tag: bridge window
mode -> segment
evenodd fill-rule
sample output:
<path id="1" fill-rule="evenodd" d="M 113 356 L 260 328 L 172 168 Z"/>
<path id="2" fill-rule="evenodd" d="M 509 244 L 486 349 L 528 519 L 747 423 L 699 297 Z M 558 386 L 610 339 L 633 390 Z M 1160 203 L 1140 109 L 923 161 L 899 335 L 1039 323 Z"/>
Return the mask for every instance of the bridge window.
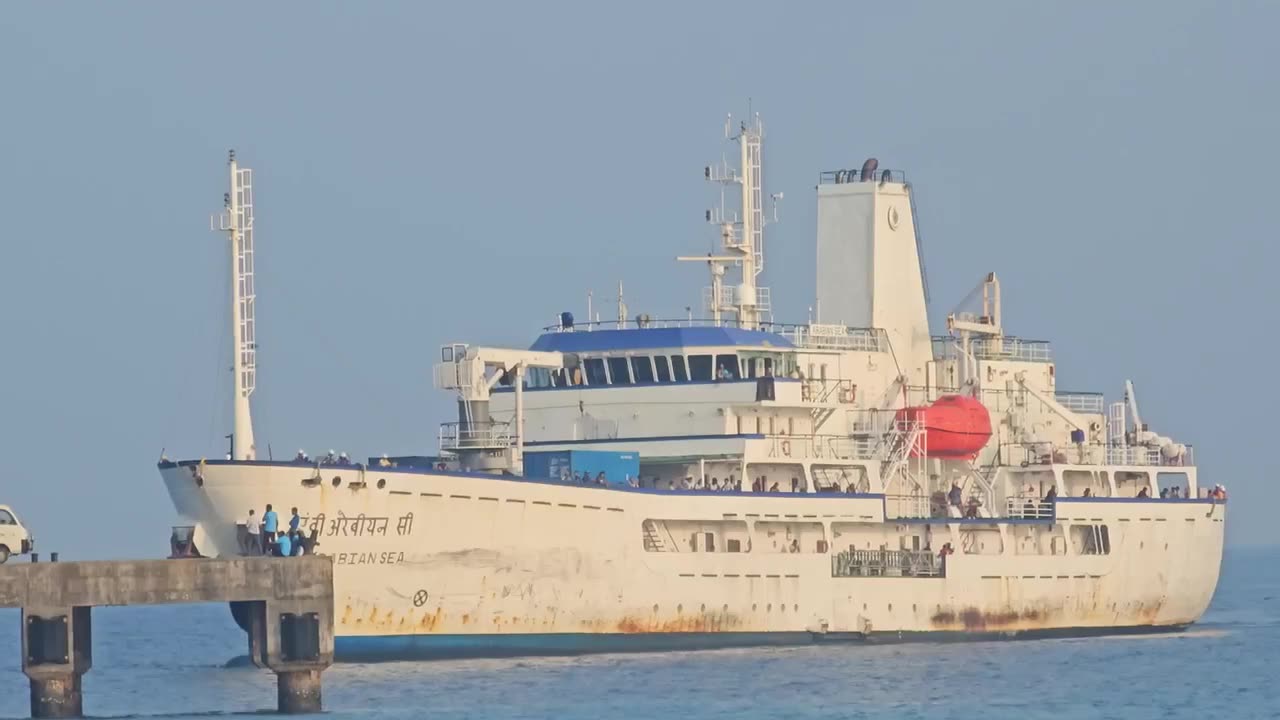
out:
<path id="1" fill-rule="evenodd" d="M 628 359 L 625 357 L 612 357 L 607 359 L 610 377 L 613 385 L 620 385 L 631 384 Z"/>
<path id="2" fill-rule="evenodd" d="M 716 379 L 735 380 L 740 379 L 739 366 L 736 355 L 716 355 Z"/>
<path id="3" fill-rule="evenodd" d="M 584 362 L 588 384 L 592 386 L 603 386 L 608 384 L 608 378 L 605 369 L 604 359 L 598 358 L 587 358 Z"/>
<path id="4" fill-rule="evenodd" d="M 671 382 L 672 379 L 667 357 L 659 355 L 653 358 L 655 367 L 657 380 L 660 382 Z"/>
<path id="5" fill-rule="evenodd" d="M 654 376 L 653 369 L 650 358 L 646 356 L 631 357 L 631 364 L 635 383 L 650 383 L 654 382 Z"/>
<path id="6" fill-rule="evenodd" d="M 1167 492 L 1169 497 L 1190 497 L 1191 490 L 1187 472 L 1159 472 L 1157 475 L 1157 484 L 1160 490 L 1161 497 L 1165 497 Z"/>
<path id="7" fill-rule="evenodd" d="M 552 386 L 552 377 L 551 370 L 547 368 L 530 368 L 526 371 L 525 378 L 525 388 L 548 388 Z"/>
<path id="8" fill-rule="evenodd" d="M 693 381 L 711 381 L 713 378 L 713 360 L 711 355 L 690 355 L 688 359 L 690 379 Z"/>
<path id="9" fill-rule="evenodd" d="M 1082 555 L 1102 555 L 1109 554 L 1111 549 L 1108 525 L 1072 525 L 1071 530 L 1071 537 L 1076 553 Z"/>
<path id="10" fill-rule="evenodd" d="M 685 358 L 680 355 L 675 355 L 671 357 L 671 364 L 672 376 L 675 382 L 686 382 L 690 379 L 686 369 Z"/>
<path id="11" fill-rule="evenodd" d="M 752 379 L 762 377 L 769 377 L 775 375 L 775 358 L 773 355 L 761 354 L 744 354 L 741 358 L 742 374 L 744 378 Z"/>

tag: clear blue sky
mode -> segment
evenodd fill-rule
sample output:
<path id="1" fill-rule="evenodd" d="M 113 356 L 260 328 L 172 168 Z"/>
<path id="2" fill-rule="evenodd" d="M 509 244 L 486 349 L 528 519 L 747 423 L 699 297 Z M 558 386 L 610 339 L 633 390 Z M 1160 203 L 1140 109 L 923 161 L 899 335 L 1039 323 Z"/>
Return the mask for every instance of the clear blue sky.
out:
<path id="1" fill-rule="evenodd" d="M 858 166 L 867 155 L 906 172 L 917 188 L 936 318 L 941 318 L 990 269 L 1002 274 L 1008 330 L 1055 341 L 1063 390 L 1102 390 L 1117 399 L 1124 378 L 1132 377 L 1154 430 L 1195 444 L 1203 481 L 1227 483 L 1233 498 L 1230 538 L 1239 543 L 1266 542 L 1274 492 L 1276 301 L 1273 205 L 1280 111 L 1275 79 L 1280 3 L 972 3 L 326 3 L 8 4 L 0 16 L 0 201 L 4 278 L 0 285 L 0 456 L 0 494 L 33 524 L 43 547 L 74 558 L 165 553 L 171 508 L 153 465 L 158 456 L 219 456 L 229 426 L 224 243 L 206 224 L 221 204 L 228 147 L 257 171 L 260 374 L 255 408 L 259 446 L 285 457 L 300 447 L 367 454 L 429 452 L 452 401 L 429 387 L 437 345 L 453 340 L 525 344 L 563 308 L 582 312 L 587 288 L 607 297 L 621 279 L 632 311 L 669 316 L 698 301 L 704 268 L 673 263 L 675 254 L 706 251 L 714 235 L 700 218 L 713 197 L 700 168 L 719 157 L 722 116 L 752 104 L 766 120 L 767 191 L 784 191 L 783 221 L 768 234 L 768 271 L 779 319 L 804 320 L 813 291 L 814 186 L 819 170 Z"/>

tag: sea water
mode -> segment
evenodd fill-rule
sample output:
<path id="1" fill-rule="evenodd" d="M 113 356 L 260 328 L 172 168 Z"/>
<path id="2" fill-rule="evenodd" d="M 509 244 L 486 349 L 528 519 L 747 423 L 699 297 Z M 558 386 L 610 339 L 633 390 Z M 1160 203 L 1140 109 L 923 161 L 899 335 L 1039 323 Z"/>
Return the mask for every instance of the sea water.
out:
<path id="1" fill-rule="evenodd" d="M 1280 718 L 1280 549 L 1228 549 L 1216 597 L 1203 620 L 1184 633 L 1079 639 L 900 645 L 847 645 L 574 657 L 335 665 L 322 674 L 326 717 L 371 720 L 426 717 L 483 719 L 554 718 L 561 720 L 628 718 L 771 720 L 789 718 L 1053 719 L 1080 718 Z M 274 710 L 275 678 L 269 671 L 224 665 L 245 652 L 245 640 L 225 605 L 95 609 L 94 614 L 94 667 L 84 678 L 85 710 L 89 716 L 187 718 Z M 19 667 L 19 613 L 0 610 L 0 718 L 28 717 L 28 684 Z"/>

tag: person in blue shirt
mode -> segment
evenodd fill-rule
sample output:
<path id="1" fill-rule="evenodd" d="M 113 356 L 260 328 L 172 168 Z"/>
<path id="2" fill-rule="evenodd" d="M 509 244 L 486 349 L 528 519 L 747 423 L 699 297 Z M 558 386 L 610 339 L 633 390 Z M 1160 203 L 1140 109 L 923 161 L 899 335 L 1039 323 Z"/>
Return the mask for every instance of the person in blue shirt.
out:
<path id="1" fill-rule="evenodd" d="M 290 557 L 292 554 L 292 543 L 290 537 L 287 533 L 281 532 L 278 536 L 276 542 L 276 554 L 281 557 Z"/>
<path id="2" fill-rule="evenodd" d="M 269 554 L 271 551 L 271 544 L 276 538 L 279 529 L 278 522 L 278 517 L 271 504 L 267 504 L 262 520 L 263 524 L 264 539 L 267 543 L 263 550 Z"/>
<path id="3" fill-rule="evenodd" d="M 289 528 L 292 533 L 296 533 L 300 526 L 300 518 L 297 507 L 293 507 L 291 510 L 291 517 L 289 521 Z"/>

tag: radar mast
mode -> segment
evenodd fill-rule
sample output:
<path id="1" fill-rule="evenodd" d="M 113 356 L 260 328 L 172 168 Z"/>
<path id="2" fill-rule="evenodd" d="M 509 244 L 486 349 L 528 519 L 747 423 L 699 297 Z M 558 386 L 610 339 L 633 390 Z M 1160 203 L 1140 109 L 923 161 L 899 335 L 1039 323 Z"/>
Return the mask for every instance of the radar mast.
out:
<path id="1" fill-rule="evenodd" d="M 758 327 L 771 313 L 770 291 L 756 283 L 764 268 L 763 230 L 766 223 L 763 209 L 762 154 L 763 127 L 758 113 L 748 122 L 739 123 L 738 135 L 730 136 L 732 117 L 726 117 L 725 138 L 738 143 L 739 167 L 732 170 L 725 159 L 719 166 L 704 168 L 704 178 L 722 186 L 720 207 L 706 212 L 707 221 L 720 227 L 720 255 L 682 256 L 677 260 L 708 262 L 712 285 L 704 290 L 704 305 L 714 322 L 721 323 L 725 313 L 734 313 L 738 325 L 745 327 Z M 737 184 L 741 188 L 740 210 L 731 214 L 726 210 L 724 187 Z M 725 287 L 725 275 L 729 267 L 739 268 L 738 284 Z M 774 217 L 776 221 L 776 202 L 783 197 L 780 193 L 772 196 L 775 206 Z"/>
<path id="2" fill-rule="evenodd" d="M 238 166 L 234 149 L 229 154 L 230 192 L 224 194 L 224 209 L 218 218 L 217 230 L 227 233 L 231 264 L 231 308 L 233 395 L 233 429 L 231 439 L 231 457 L 235 460 L 255 460 L 256 452 L 249 399 L 256 387 L 256 357 L 252 170 Z"/>

